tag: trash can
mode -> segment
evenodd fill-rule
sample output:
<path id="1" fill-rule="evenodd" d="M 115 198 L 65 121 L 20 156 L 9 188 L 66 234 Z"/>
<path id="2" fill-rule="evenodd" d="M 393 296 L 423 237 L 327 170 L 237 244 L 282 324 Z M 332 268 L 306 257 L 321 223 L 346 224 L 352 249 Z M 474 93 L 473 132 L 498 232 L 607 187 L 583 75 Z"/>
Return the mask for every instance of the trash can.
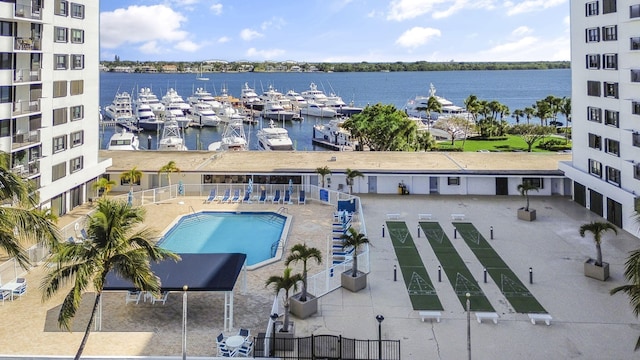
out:
<path id="1" fill-rule="evenodd" d="M 403 190 L 403 185 L 401 182 L 398 186 L 398 194 L 401 195 L 404 193 Z"/>

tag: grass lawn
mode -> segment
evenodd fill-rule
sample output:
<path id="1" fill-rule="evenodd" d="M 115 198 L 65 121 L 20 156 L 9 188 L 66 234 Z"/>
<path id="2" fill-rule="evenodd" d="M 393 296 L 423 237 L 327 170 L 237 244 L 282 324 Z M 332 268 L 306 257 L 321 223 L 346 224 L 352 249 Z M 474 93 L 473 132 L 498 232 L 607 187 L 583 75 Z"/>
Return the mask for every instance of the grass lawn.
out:
<path id="1" fill-rule="evenodd" d="M 507 135 L 507 140 L 466 140 L 464 143 L 464 152 L 475 152 L 485 150 L 493 152 L 514 151 L 527 151 L 528 146 L 522 138 L 518 136 Z M 463 140 L 456 140 L 453 147 L 449 141 L 438 142 L 438 150 L 445 150 L 455 148 L 462 148 Z M 543 149 L 536 148 L 537 144 L 543 140 L 539 140 L 532 146 L 532 152 L 551 152 Z M 548 137 L 549 138 L 558 139 L 564 142 L 564 139 L 553 136 Z"/>

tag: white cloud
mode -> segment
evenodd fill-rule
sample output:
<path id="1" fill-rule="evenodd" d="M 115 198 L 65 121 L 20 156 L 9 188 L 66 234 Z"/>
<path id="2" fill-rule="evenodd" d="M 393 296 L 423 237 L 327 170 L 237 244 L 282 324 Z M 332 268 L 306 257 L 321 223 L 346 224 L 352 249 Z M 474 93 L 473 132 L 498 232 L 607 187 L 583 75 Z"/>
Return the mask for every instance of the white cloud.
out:
<path id="1" fill-rule="evenodd" d="M 161 53 L 161 51 L 158 47 L 156 41 L 149 41 L 138 48 L 140 52 L 147 54 L 157 54 Z"/>
<path id="2" fill-rule="evenodd" d="M 266 21 L 261 24 L 261 28 L 262 30 L 275 29 L 281 29 L 286 23 L 284 19 L 280 17 L 272 17 L 271 19 Z"/>
<path id="3" fill-rule="evenodd" d="M 521 36 L 530 34 L 534 31 L 532 29 L 526 26 L 520 26 L 511 32 L 512 35 L 516 37 L 521 37 Z"/>
<path id="4" fill-rule="evenodd" d="M 479 9 L 485 9 L 489 10 L 494 9 L 496 0 L 406 0 L 395 0 L 391 2 L 389 11 L 387 15 L 387 20 L 402 21 L 412 19 L 430 13 L 434 19 L 440 19 L 449 17 L 462 10 Z"/>
<path id="5" fill-rule="evenodd" d="M 516 4 L 510 1 L 505 3 L 505 6 L 508 8 L 507 13 L 509 16 L 543 10 L 553 7 L 555 7 L 565 3 L 568 0 L 526 0 Z"/>
<path id="6" fill-rule="evenodd" d="M 257 50 L 259 49 L 253 48 L 249 48 L 246 52 L 246 56 L 252 57 L 254 58 L 269 59 L 273 59 L 277 57 L 281 57 L 281 55 L 285 54 L 285 51 L 281 49 Z"/>
<path id="7" fill-rule="evenodd" d="M 226 36 L 224 36 L 220 37 L 217 41 L 219 43 L 226 43 L 232 40 L 230 39 L 232 38 L 230 38 Z"/>
<path id="8" fill-rule="evenodd" d="M 544 39 L 532 36 L 527 36 L 517 40 L 500 44 L 486 50 L 472 54 L 468 54 L 454 57 L 463 61 L 495 61 L 495 59 L 500 59 L 500 61 L 538 61 L 542 60 L 549 61 L 566 61 L 570 59 L 570 41 L 568 36 L 564 36 L 552 39 Z"/>
<path id="9" fill-rule="evenodd" d="M 404 32 L 394 43 L 403 47 L 412 48 L 416 48 L 425 44 L 435 37 L 440 37 L 441 35 L 440 30 L 432 28 L 414 27 Z"/>
<path id="10" fill-rule="evenodd" d="M 100 32 L 101 46 L 104 48 L 115 48 L 125 43 L 145 43 L 140 49 L 156 48 L 158 45 L 157 41 L 173 42 L 180 41 L 188 37 L 188 32 L 181 30 L 181 24 L 187 20 L 183 15 L 164 5 L 155 5 L 151 6 L 131 6 L 125 9 L 117 9 L 111 12 L 104 12 L 100 14 Z"/>
<path id="11" fill-rule="evenodd" d="M 194 42 L 187 40 L 179 42 L 173 47 L 181 51 L 188 52 L 194 52 L 202 48 L 202 45 L 194 43 Z"/>
<path id="12" fill-rule="evenodd" d="M 223 5 L 218 3 L 217 3 L 211 5 L 210 10 L 216 15 L 221 15 L 223 10 Z"/>
<path id="13" fill-rule="evenodd" d="M 265 36 L 264 35 L 254 30 L 250 29 L 244 29 L 240 31 L 240 36 L 243 40 L 248 41 L 261 37 Z"/>

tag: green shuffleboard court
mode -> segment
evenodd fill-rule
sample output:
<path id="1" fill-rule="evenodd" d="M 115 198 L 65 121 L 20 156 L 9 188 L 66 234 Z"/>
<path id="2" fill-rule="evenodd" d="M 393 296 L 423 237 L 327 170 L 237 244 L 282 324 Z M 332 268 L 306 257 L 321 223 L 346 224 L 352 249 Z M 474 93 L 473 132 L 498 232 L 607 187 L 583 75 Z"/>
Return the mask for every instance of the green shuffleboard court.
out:
<path id="1" fill-rule="evenodd" d="M 518 313 L 546 313 L 546 311 L 525 286 L 507 265 L 487 241 L 480 233 L 472 223 L 454 222 L 453 224 L 459 233 L 499 288 L 503 294 Z"/>
<path id="2" fill-rule="evenodd" d="M 495 312 L 495 311 L 471 273 L 447 236 L 441 227 L 438 222 L 418 222 L 423 231 L 449 281 L 453 287 L 456 294 L 463 307 L 466 308 L 466 294 L 470 293 L 470 306 L 472 311 L 478 311 Z"/>
<path id="3" fill-rule="evenodd" d="M 386 223 L 390 237 L 392 241 L 402 275 L 414 310 L 444 310 L 438 297 L 413 240 L 405 223 L 400 221 L 388 221 Z"/>

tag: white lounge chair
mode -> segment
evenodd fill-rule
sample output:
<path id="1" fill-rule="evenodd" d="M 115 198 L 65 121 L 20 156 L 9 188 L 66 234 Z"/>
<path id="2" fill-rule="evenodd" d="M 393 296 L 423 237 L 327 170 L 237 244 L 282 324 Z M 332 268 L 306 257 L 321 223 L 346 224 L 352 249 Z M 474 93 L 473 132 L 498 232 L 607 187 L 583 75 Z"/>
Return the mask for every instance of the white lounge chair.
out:
<path id="1" fill-rule="evenodd" d="M 160 303 L 161 302 L 164 306 L 168 298 L 169 292 L 167 291 L 165 291 L 160 294 L 160 297 L 155 297 L 154 295 L 151 299 L 152 304 Z"/>
<path id="2" fill-rule="evenodd" d="M 125 297 L 125 304 L 127 304 L 131 302 L 133 302 L 136 304 L 138 304 L 142 296 L 142 291 L 128 291 Z"/>

